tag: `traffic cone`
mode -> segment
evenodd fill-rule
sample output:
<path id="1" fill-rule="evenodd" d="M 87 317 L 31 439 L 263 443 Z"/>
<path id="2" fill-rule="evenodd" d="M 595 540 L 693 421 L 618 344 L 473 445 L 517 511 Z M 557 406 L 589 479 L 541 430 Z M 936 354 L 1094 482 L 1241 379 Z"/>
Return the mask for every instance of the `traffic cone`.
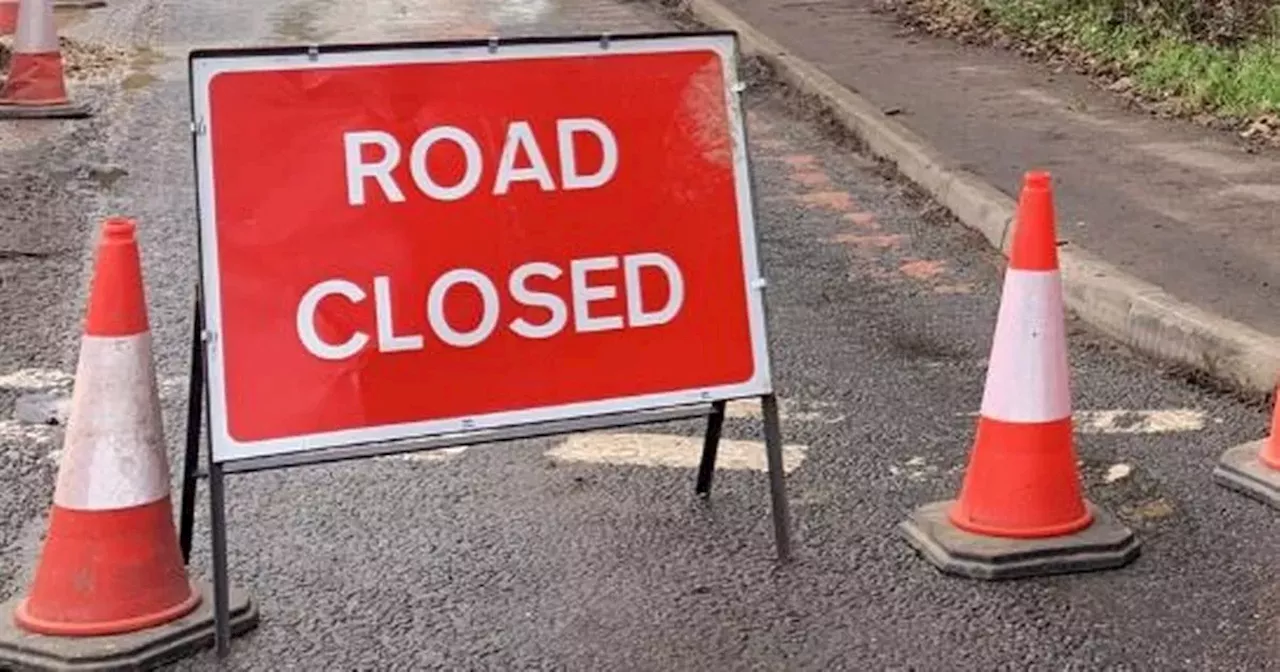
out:
<path id="1" fill-rule="evenodd" d="M 1224 453 L 1213 473 L 1214 480 L 1223 486 L 1280 509 L 1280 388 L 1278 388 L 1274 403 L 1269 436 L 1264 439 L 1239 445 Z"/>
<path id="2" fill-rule="evenodd" d="M 18 9 L 21 0 L 0 0 L 0 37 L 12 35 L 16 32 Z M 53 10 L 65 9 L 72 10 L 80 10 L 98 8 L 106 6 L 105 0 L 53 0 Z"/>
<path id="3" fill-rule="evenodd" d="M 959 500 L 948 514 L 952 523 L 969 532 L 994 536 L 1031 538 L 1073 533 L 1089 525 L 1092 519 L 1083 499 L 1076 467 L 1063 300 L 1058 262 L 1053 202 L 1047 173 L 1030 173 L 1025 179 L 992 348 L 974 445 Z"/>
<path id="4" fill-rule="evenodd" d="M 70 101 L 66 90 L 62 57 L 50 0 L 20 0 L 17 13 L 17 26 L 6 79 L 0 90 L 0 119 L 21 118 L 77 118 L 89 115 L 87 106 Z"/>
<path id="5" fill-rule="evenodd" d="M 28 594 L 0 604 L 0 669 L 91 670 L 95 671 L 149 669 L 214 645 L 215 621 L 211 585 L 188 579 L 172 515 L 168 463 L 134 221 L 117 217 L 103 224 L 97 251 L 70 410 L 46 536 Z M 228 585 L 228 623 L 233 637 L 258 625 L 258 609 L 244 592 Z"/>
<path id="6" fill-rule="evenodd" d="M 16 30 L 18 11 L 20 0 L 0 0 L 0 37 L 14 34 Z"/>
<path id="7" fill-rule="evenodd" d="M 1136 557 L 1139 546 L 1131 531 L 1083 498 L 1074 447 L 1064 303 L 1058 259 L 1054 205 L 1049 174 L 1033 170 L 1026 175 L 1019 200 L 1009 264 L 1005 278 L 976 434 L 958 500 L 932 503 L 919 509 L 901 528 L 910 542 L 943 570 L 977 578 L 1007 578 L 1122 566 Z"/>
<path id="8" fill-rule="evenodd" d="M 172 517 L 168 466 L 134 223 L 116 218 L 103 226 L 64 444 L 48 533 L 29 596 L 16 610 L 15 621 L 25 630 L 46 635 L 88 636 L 126 633 L 167 623 L 191 612 L 201 600 L 200 592 L 188 581 Z"/>

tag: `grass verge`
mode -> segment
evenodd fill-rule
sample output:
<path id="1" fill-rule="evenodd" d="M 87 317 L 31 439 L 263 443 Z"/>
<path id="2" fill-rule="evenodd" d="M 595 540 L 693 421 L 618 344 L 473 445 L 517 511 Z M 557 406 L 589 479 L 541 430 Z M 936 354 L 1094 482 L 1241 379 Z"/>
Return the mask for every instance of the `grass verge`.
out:
<path id="1" fill-rule="evenodd" d="M 1115 4 L 1084 0 L 886 0 L 885 4 L 909 22 L 934 34 L 1015 48 L 1033 57 L 1069 62 L 1087 74 L 1106 79 L 1108 88 L 1145 104 L 1156 113 L 1213 116 L 1217 126 L 1244 127 L 1246 137 L 1275 142 L 1280 139 L 1280 32 L 1270 23 L 1255 27 L 1246 35 L 1216 44 L 1205 38 L 1195 38 L 1175 20 L 1149 15 L 1143 18 L 1120 16 Z"/>

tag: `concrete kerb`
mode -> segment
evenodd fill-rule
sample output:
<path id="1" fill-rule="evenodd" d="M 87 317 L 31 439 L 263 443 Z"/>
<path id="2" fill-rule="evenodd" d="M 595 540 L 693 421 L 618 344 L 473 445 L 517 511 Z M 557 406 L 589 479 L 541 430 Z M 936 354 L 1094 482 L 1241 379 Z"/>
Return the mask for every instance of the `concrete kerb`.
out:
<path id="1" fill-rule="evenodd" d="M 1214 314 L 1173 297 L 1158 286 L 1126 274 L 1077 246 L 1059 249 L 1066 305 L 1079 317 L 1103 333 L 1150 357 L 1187 366 L 1230 386 L 1250 392 L 1268 394 L 1274 391 L 1280 371 L 1280 339 L 1238 322 Z M 814 65 L 800 58 L 715 0 L 649 0 L 705 26 L 738 32 L 743 55 L 759 57 L 771 66 L 782 83 L 821 101 L 844 127 L 863 142 L 869 152 L 895 165 L 897 171 L 953 214 L 960 222 L 982 234 L 991 245 L 1007 255 L 1007 233 L 1017 205 L 1014 199 L 972 173 L 959 168 L 912 131 L 883 114 L 874 104 L 839 83 Z"/>

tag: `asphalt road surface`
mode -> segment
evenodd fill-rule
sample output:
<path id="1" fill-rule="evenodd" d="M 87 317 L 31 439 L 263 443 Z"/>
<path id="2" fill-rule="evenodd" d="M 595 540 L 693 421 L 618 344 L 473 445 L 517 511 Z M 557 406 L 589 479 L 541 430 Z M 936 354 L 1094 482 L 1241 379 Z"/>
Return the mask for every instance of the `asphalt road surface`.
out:
<path id="1" fill-rule="evenodd" d="M 749 93 L 750 125 L 783 423 L 797 560 L 781 570 L 774 565 L 766 476 L 760 469 L 759 424 L 751 404 L 734 405 L 723 465 L 710 503 L 693 497 L 694 424 L 687 423 L 233 477 L 228 487 L 232 579 L 257 599 L 263 618 L 257 631 L 236 641 L 224 669 L 611 669 L 644 670 L 745 669 L 1038 669 L 1267 670 L 1280 662 L 1280 587 L 1275 578 L 1277 518 L 1271 511 L 1211 484 L 1209 473 L 1221 450 L 1265 433 L 1268 409 L 1189 382 L 1071 324 L 1072 370 L 1082 468 L 1090 498 L 1114 511 L 1142 536 L 1143 555 L 1122 570 L 993 584 L 944 577 L 912 552 L 893 529 L 914 506 L 955 495 L 971 439 L 998 302 L 1001 263 L 976 236 L 951 223 L 774 97 Z M 341 40 L 671 29 L 644 4 L 603 0 L 503 0 L 306 2 L 111 0 L 108 8 L 66 18 L 80 64 L 74 91 L 99 106 L 92 121 L 0 125 L 0 479 L 0 599 L 23 591 L 41 540 L 61 437 L 56 427 L 41 426 L 41 395 L 65 395 L 74 363 L 93 227 L 107 213 L 138 217 L 175 473 L 181 439 L 191 291 L 197 265 L 184 55 L 193 46 Z M 201 510 L 192 572 L 208 577 L 208 520 Z M 216 669 L 211 651 L 179 663 L 177 669 Z"/>

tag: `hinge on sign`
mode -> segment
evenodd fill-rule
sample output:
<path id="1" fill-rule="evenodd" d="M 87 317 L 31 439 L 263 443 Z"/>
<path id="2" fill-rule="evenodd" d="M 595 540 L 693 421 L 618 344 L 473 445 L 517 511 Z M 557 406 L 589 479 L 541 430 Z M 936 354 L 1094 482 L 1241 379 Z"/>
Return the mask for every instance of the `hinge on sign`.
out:
<path id="1" fill-rule="evenodd" d="M 314 61 L 318 60 L 319 52 L 319 46 L 314 44 L 308 46 L 307 52 L 309 60 L 314 62 Z"/>
<path id="2" fill-rule="evenodd" d="M 752 289 L 757 290 L 762 290 L 766 288 L 768 284 L 767 280 L 762 277 L 761 278 L 757 278 L 752 281 L 751 284 Z"/>
<path id="3" fill-rule="evenodd" d="M 488 41 L 488 49 L 490 53 L 496 53 L 498 49 L 499 43 L 499 36 L 491 36 Z"/>
<path id="4" fill-rule="evenodd" d="M 207 344 L 212 343 L 216 341 L 216 333 L 210 330 L 206 329 L 201 331 L 201 341 Z"/>
<path id="5" fill-rule="evenodd" d="M 203 120 L 204 119 L 197 119 L 191 123 L 190 130 L 193 135 L 200 136 L 205 135 L 207 128 Z"/>
<path id="6" fill-rule="evenodd" d="M 610 46 L 610 33 L 606 32 L 601 34 L 600 41 L 600 46 L 602 50 L 608 50 Z"/>
<path id="7" fill-rule="evenodd" d="M 738 82 L 733 85 L 732 89 L 734 93 L 741 93 L 746 90 L 747 86 L 746 82 Z"/>

